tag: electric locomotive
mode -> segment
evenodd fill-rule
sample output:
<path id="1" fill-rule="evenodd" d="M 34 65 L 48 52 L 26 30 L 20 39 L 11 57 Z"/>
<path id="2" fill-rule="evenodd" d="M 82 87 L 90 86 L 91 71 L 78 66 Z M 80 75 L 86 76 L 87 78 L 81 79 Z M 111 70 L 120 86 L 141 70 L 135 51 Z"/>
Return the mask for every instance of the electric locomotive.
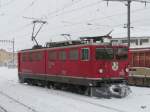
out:
<path id="1" fill-rule="evenodd" d="M 129 60 L 129 51 L 127 46 L 123 45 L 112 45 L 110 41 L 111 36 L 98 36 L 96 37 L 81 37 L 80 40 L 71 41 L 55 42 L 50 42 L 46 44 L 46 47 L 42 47 L 36 46 L 32 49 L 22 50 L 18 52 L 18 76 L 21 83 L 25 82 L 34 85 L 41 85 L 64 90 L 69 90 L 75 92 L 92 96 L 100 97 L 101 96 L 106 97 L 110 97 L 109 98 L 113 96 L 118 97 L 124 97 L 128 95 L 131 89 L 128 87 L 126 82 L 128 78 L 128 74 L 129 68 L 128 70 Z"/>

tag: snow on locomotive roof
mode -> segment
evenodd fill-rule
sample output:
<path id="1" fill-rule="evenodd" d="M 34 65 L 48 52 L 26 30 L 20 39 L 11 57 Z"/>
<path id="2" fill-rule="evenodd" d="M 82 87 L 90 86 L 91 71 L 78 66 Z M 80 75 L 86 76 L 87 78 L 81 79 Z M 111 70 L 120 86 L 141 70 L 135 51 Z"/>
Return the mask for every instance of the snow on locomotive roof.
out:
<path id="1" fill-rule="evenodd" d="M 80 37 L 81 40 L 87 39 L 88 40 L 92 39 L 96 41 L 102 40 L 102 39 L 106 38 L 111 39 L 112 37 L 107 35 L 105 36 L 99 36 L 87 37 L 89 36 L 85 37 Z"/>
<path id="2" fill-rule="evenodd" d="M 55 47 L 51 47 L 47 48 L 49 47 L 44 47 L 40 49 L 25 49 L 18 52 L 28 52 L 32 51 L 30 52 L 36 51 L 34 52 L 38 51 L 42 51 L 50 49 L 54 50 L 58 49 L 71 48 L 84 47 L 85 46 L 86 47 L 93 46 L 97 46 L 101 47 L 99 46 L 104 47 L 105 45 L 105 49 L 107 47 L 115 47 L 116 45 L 113 46 L 104 44 L 82 44 L 78 45 L 73 45 L 67 46 Z M 125 45 L 117 45 L 118 48 L 118 46 L 121 47 L 128 47 Z"/>
<path id="3" fill-rule="evenodd" d="M 45 47 L 40 46 L 36 46 L 36 45 L 31 48 L 32 49 L 27 49 L 21 50 L 21 52 L 32 51 L 36 49 L 36 51 L 39 50 L 37 51 L 42 51 L 43 49 L 47 49 L 51 48 L 55 49 L 62 48 L 70 48 L 74 47 L 87 46 L 92 45 L 107 46 L 118 46 L 127 47 L 127 45 L 113 45 L 110 40 L 111 40 L 112 37 L 108 35 L 104 35 L 106 36 L 102 36 L 86 37 L 80 37 L 80 40 L 71 40 L 56 42 L 47 42 Z"/>
<path id="4" fill-rule="evenodd" d="M 55 42 L 48 42 L 46 43 L 46 47 L 49 47 L 47 48 L 52 47 L 58 47 L 72 45 L 77 45 L 82 44 L 82 41 L 78 40 L 67 40 L 69 41 L 65 41 Z"/>

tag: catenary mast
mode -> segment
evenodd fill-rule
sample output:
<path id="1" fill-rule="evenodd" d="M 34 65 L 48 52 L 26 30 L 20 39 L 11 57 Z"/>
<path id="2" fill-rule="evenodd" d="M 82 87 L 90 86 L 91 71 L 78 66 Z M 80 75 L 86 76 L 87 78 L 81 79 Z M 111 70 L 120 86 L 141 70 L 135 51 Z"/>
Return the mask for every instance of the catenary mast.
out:
<path id="1" fill-rule="evenodd" d="M 150 3 L 150 2 L 142 0 L 105 0 L 103 1 L 107 1 L 107 5 L 109 1 L 116 2 L 127 2 L 127 6 L 126 4 L 127 8 L 127 37 L 128 43 L 128 47 L 130 47 L 130 42 L 131 32 L 130 28 L 131 30 L 131 2 L 140 2 L 145 3 L 146 6 L 146 3 Z"/>

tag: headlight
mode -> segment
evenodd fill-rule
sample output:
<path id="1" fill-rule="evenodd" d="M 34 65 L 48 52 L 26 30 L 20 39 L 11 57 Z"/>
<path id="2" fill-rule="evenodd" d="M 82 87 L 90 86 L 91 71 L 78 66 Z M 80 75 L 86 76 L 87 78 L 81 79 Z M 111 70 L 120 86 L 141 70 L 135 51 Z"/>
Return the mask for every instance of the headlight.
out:
<path id="1" fill-rule="evenodd" d="M 99 69 L 99 73 L 103 73 L 103 69 Z"/>
<path id="2" fill-rule="evenodd" d="M 126 68 L 125 71 L 128 72 L 129 72 L 129 68 Z"/>

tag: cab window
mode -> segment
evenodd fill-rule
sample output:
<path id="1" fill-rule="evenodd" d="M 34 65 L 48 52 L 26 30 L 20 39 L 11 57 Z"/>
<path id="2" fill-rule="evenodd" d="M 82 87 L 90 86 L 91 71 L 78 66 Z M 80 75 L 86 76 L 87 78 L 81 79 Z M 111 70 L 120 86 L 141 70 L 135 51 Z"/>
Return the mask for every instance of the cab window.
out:
<path id="1" fill-rule="evenodd" d="M 96 48 L 95 54 L 97 56 L 95 57 L 97 61 L 98 60 L 104 59 L 109 60 L 114 58 L 114 52 L 112 48 Z"/>

